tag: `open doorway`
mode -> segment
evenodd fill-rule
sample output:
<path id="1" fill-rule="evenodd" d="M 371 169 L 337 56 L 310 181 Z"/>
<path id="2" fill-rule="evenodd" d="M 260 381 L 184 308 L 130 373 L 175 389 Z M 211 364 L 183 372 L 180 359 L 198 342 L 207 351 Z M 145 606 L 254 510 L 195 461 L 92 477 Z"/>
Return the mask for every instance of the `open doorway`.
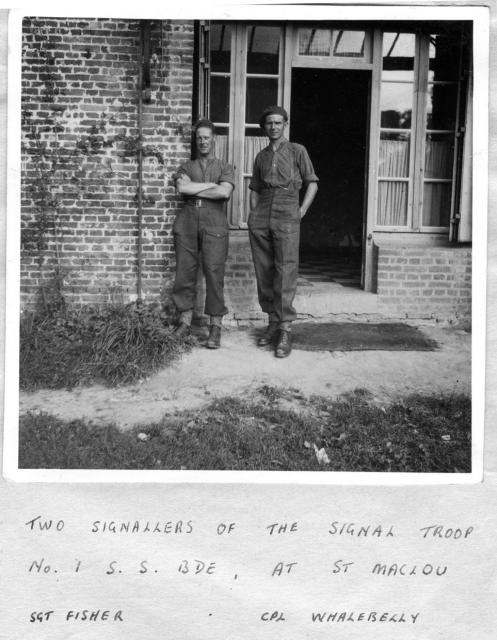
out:
<path id="1" fill-rule="evenodd" d="M 346 286 L 361 287 L 361 274 L 363 255 L 363 225 L 365 221 L 367 150 L 369 112 L 370 72 L 361 70 L 294 68 L 292 72 L 291 125 L 291 139 L 306 146 L 320 181 L 318 193 L 313 204 L 301 224 L 301 276 L 320 281 L 333 281 Z"/>

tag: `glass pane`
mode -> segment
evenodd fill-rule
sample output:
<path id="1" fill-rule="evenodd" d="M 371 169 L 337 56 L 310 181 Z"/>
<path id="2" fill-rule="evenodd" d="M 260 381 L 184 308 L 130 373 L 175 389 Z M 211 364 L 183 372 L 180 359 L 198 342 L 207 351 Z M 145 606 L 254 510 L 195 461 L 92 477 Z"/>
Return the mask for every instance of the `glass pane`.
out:
<path id="1" fill-rule="evenodd" d="M 381 127 L 386 128 L 396 128 L 407 129 L 411 128 L 412 109 L 413 97 L 413 84 L 394 83 L 382 82 L 381 89 L 380 105 L 381 111 Z"/>
<path id="2" fill-rule="evenodd" d="M 427 113 L 426 122 L 427 129 L 436 129 L 455 130 L 455 125 L 457 102 L 457 84 L 429 84 L 428 88 L 426 109 Z"/>
<path id="3" fill-rule="evenodd" d="M 382 78 L 385 80 L 393 80 L 412 81 L 414 77 L 415 34 L 397 33 L 384 33 L 383 40 L 383 69 Z"/>
<path id="4" fill-rule="evenodd" d="M 268 145 L 268 140 L 266 136 L 252 135 L 252 131 L 245 137 L 244 152 L 244 173 L 252 173 L 254 161 L 257 153 Z"/>
<path id="5" fill-rule="evenodd" d="M 430 35 L 429 58 L 429 81 L 444 81 L 457 80 L 459 70 L 460 48 L 460 33 L 453 33 L 455 34 Z"/>
<path id="6" fill-rule="evenodd" d="M 210 31 L 210 54 L 211 70 L 214 72 L 230 72 L 231 45 L 231 28 L 229 25 L 219 24 L 212 24 Z"/>
<path id="7" fill-rule="evenodd" d="M 299 29 L 298 50 L 299 55 L 320 56 L 329 56 L 331 48 L 331 37 L 332 33 L 330 29 L 320 29 L 303 28 Z"/>
<path id="8" fill-rule="evenodd" d="M 216 157 L 224 161 L 228 161 L 229 129 L 226 127 L 216 127 L 215 149 L 215 153 Z"/>
<path id="9" fill-rule="evenodd" d="M 259 137 L 266 138 L 266 136 L 265 132 L 261 129 L 259 125 L 257 125 L 257 127 L 252 126 L 248 127 L 249 126 L 246 127 L 244 132 L 245 136 L 252 137 Z"/>
<path id="10" fill-rule="evenodd" d="M 230 79 L 225 77 L 211 76 L 210 93 L 210 117 L 213 122 L 229 123 L 229 97 Z"/>
<path id="11" fill-rule="evenodd" d="M 247 78 L 247 85 L 246 108 L 246 122 L 251 124 L 258 123 L 262 112 L 268 105 L 277 104 L 278 79 L 274 78 Z"/>
<path id="12" fill-rule="evenodd" d="M 449 227 L 451 200 L 451 183 L 424 183 L 423 216 L 423 226 L 444 227 Z"/>
<path id="13" fill-rule="evenodd" d="M 380 181 L 378 187 L 378 225 L 385 226 L 406 226 L 407 222 L 407 209 L 408 185 L 406 182 L 384 181 Z"/>
<path id="14" fill-rule="evenodd" d="M 451 179 L 453 170 L 454 146 L 454 138 L 453 134 L 427 134 L 426 138 L 425 161 L 425 178 L 438 179 Z"/>
<path id="15" fill-rule="evenodd" d="M 279 57 L 280 27 L 256 26 L 248 28 L 247 41 L 247 73 L 279 74 Z"/>
<path id="16" fill-rule="evenodd" d="M 334 56 L 345 57 L 364 57 L 364 48 L 366 33 L 363 31 L 345 31 L 341 30 L 336 33 L 336 40 L 334 44 L 333 53 Z"/>
<path id="17" fill-rule="evenodd" d="M 410 148 L 410 134 L 406 133 L 398 133 L 381 132 L 380 137 L 379 160 L 379 176 L 384 177 L 409 177 Z"/>

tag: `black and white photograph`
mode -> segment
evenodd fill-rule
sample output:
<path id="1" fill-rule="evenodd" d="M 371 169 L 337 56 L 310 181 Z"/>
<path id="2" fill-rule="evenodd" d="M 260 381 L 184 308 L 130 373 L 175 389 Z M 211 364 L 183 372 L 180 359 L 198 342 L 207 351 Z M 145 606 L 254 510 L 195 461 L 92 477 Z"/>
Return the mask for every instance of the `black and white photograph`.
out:
<path id="1" fill-rule="evenodd" d="M 18 109 L 20 162 L 18 239 L 19 367 L 18 431 L 9 465 L 20 470 L 174 472 L 179 479 L 195 472 L 295 472 L 324 482 L 362 472 L 383 478 L 432 474 L 440 481 L 476 479 L 482 474 L 483 388 L 471 389 L 483 361 L 472 371 L 472 357 L 485 319 L 480 306 L 476 319 L 471 306 L 484 300 L 485 204 L 474 210 L 476 178 L 482 186 L 479 117 L 486 112 L 483 61 L 488 52 L 471 16 L 440 8 L 435 19 L 372 19 L 352 8 L 338 12 L 336 19 L 285 16 L 285 20 L 240 17 L 154 18 L 22 16 L 18 21 L 18 96 L 10 96 Z"/>
<path id="2" fill-rule="evenodd" d="M 335 0 L 330 3 L 239 2 L 203 3 L 186 0 L 180 3 L 65 4 L 53 1 L 0 10 L 0 239 L 0 351 L 4 356 L 0 491 L 1 640 L 155 640 L 168 637 L 196 640 L 491 640 L 496 632 L 497 571 L 496 305 L 497 103 L 497 5 L 491 0 Z"/>

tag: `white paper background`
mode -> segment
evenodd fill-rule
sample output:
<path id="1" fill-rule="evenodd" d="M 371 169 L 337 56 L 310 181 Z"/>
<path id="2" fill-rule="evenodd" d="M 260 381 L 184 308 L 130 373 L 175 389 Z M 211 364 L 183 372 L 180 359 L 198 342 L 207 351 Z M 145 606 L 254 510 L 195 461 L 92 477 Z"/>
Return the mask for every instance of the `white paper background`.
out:
<path id="1" fill-rule="evenodd" d="M 496 172 L 497 155 L 496 96 L 497 59 L 496 55 L 497 11 L 491 2 L 489 185 L 486 417 L 484 482 L 473 486 L 417 487 L 346 487 L 253 485 L 29 484 L 0 483 L 0 573 L 2 577 L 0 638 L 11 640 L 23 638 L 145 638 L 172 637 L 203 638 L 330 638 L 413 638 L 488 639 L 495 638 L 497 582 L 497 451 L 495 431 L 497 375 L 494 356 L 497 336 L 496 291 L 497 278 L 496 221 L 493 212 L 497 205 Z M 193 534 L 173 537 L 167 534 L 91 534 L 93 520 L 194 521 Z M 421 612 L 416 625 L 346 623 L 310 624 L 310 611 Z M 371 565 L 375 562 L 448 565 L 446 576 L 383 577 L 370 575 Z M 333 521 L 392 525 L 398 534 L 393 538 L 335 537 L 327 533 Z M 123 609 L 124 623 L 63 622 L 67 609 Z M 434 524 L 476 528 L 467 540 L 421 539 L 418 528 Z M 5 150 L 6 128 L 6 14 L 2 12 L 0 147 Z M 179 574 L 176 567 L 184 557 L 217 562 L 214 576 Z M 24 523 L 36 516 L 65 521 L 64 531 L 30 532 Z M 298 522 L 297 532 L 270 537 L 264 527 L 275 522 Z M 294 573 L 271 578 L 271 570 L 279 562 L 298 562 Z M 36 574 L 27 572 L 32 561 L 43 559 L 59 572 Z M 331 573 L 336 559 L 355 561 L 354 571 L 346 575 Z M 30 612 L 56 610 L 50 623 L 29 623 Z M 259 619 L 263 611 L 284 611 L 286 622 L 264 622 Z M 235 531 L 228 536 L 217 536 L 215 529 L 220 522 L 236 522 Z M 147 560 L 159 573 L 137 574 L 140 561 Z M 104 575 L 111 559 L 118 561 L 123 574 Z M 4 152 L 0 158 L 2 185 L 6 183 L 6 160 Z M 82 560 L 81 573 L 74 574 L 75 561 Z M 5 273 L 2 259 L 1 284 L 4 292 Z M 5 239 L 5 214 L 0 220 Z M 2 187 L 2 210 L 7 205 Z"/>

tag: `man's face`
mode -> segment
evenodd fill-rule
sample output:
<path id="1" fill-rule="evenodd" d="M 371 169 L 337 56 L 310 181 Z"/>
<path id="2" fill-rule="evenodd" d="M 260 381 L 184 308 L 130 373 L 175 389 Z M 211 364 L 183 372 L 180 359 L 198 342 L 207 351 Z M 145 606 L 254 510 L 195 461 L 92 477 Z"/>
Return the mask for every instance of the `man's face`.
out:
<path id="1" fill-rule="evenodd" d="M 195 137 L 197 150 L 199 155 L 203 156 L 207 156 L 210 154 L 213 147 L 214 139 L 213 133 L 211 129 L 207 127 L 199 127 L 196 132 L 196 136 Z"/>
<path id="2" fill-rule="evenodd" d="M 265 117 L 264 130 L 266 134 L 272 142 L 276 142 L 283 136 L 287 123 L 282 115 L 276 114 L 272 114 Z"/>

